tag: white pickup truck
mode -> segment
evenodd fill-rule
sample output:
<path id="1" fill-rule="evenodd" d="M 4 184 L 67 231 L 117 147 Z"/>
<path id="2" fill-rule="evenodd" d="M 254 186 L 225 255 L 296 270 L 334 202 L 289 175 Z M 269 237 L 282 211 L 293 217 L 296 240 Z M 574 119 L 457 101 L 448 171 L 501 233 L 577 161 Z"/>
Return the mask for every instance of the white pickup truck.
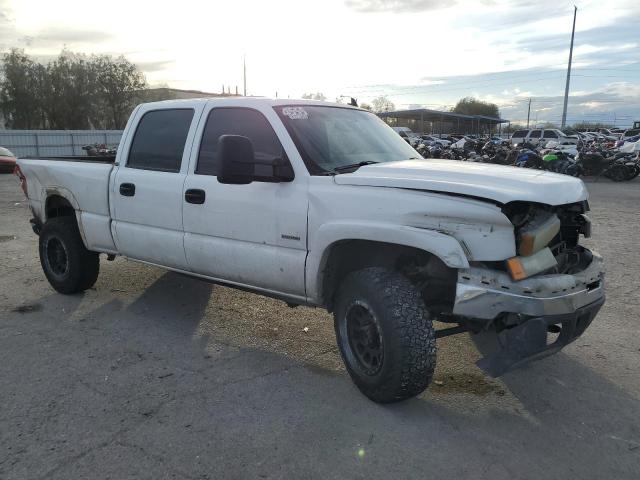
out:
<path id="1" fill-rule="evenodd" d="M 98 277 L 100 253 L 111 259 L 118 255 L 218 283 L 282 299 L 291 306 L 305 305 L 325 308 L 334 313 L 336 337 L 347 369 L 360 391 L 376 402 L 393 402 L 420 394 L 432 379 L 436 360 L 436 338 L 465 331 L 496 331 L 502 347 L 478 362 L 491 375 L 557 351 L 583 333 L 604 302 L 603 263 L 599 256 L 580 245 L 579 236 L 590 236 L 586 187 L 579 179 L 547 172 L 476 163 L 421 159 L 415 150 L 374 114 L 351 106 L 307 101 L 232 98 L 171 101 L 139 105 L 132 113 L 115 157 L 19 159 L 16 171 L 31 207 L 43 271 L 55 290 L 68 295 L 90 288 Z M 451 327 L 435 330 L 433 320 L 450 323 Z"/>

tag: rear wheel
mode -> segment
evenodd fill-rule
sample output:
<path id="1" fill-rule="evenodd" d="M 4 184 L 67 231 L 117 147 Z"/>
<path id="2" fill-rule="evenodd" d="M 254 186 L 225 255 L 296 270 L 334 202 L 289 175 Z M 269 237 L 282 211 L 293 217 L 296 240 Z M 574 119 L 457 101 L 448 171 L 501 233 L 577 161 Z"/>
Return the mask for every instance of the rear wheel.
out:
<path id="1" fill-rule="evenodd" d="M 373 267 L 350 273 L 342 283 L 335 302 L 334 319 L 337 341 L 346 367 L 353 381 L 363 394 L 375 402 L 388 403 L 400 401 L 420 394 L 431 381 L 436 363 L 436 349 L 435 332 L 420 292 L 403 275 L 381 268 Z"/>
<path id="2" fill-rule="evenodd" d="M 45 223 L 39 236 L 39 250 L 41 264 L 46 277 L 53 288 L 57 291 L 64 294 L 71 294 L 83 291 L 93 286 L 97 279 L 99 272 L 99 254 L 85 249 L 75 218 L 66 216 L 52 218 Z"/>

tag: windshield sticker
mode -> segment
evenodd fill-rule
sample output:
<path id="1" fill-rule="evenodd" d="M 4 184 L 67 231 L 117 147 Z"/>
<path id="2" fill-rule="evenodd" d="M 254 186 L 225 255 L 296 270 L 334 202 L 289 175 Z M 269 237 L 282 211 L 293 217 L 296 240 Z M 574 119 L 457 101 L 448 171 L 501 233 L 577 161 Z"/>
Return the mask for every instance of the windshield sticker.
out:
<path id="1" fill-rule="evenodd" d="M 304 108 L 300 107 L 285 107 L 282 109 L 282 113 L 289 118 L 293 120 L 308 119 L 308 112 Z"/>

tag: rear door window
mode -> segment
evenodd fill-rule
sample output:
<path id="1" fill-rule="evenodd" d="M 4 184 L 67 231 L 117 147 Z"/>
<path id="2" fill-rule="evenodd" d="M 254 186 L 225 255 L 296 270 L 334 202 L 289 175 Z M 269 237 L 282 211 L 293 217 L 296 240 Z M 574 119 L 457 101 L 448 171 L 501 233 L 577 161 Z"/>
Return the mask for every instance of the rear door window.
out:
<path id="1" fill-rule="evenodd" d="M 529 130 L 520 130 L 513 133 L 512 138 L 523 138 L 527 135 L 528 131 Z"/>
<path id="2" fill-rule="evenodd" d="M 545 130 L 543 136 L 543 138 L 548 139 L 556 139 L 558 138 L 558 134 L 555 132 L 551 130 Z"/>
<path id="3" fill-rule="evenodd" d="M 127 167 L 134 168 L 170 172 L 179 172 L 181 165 L 186 139 L 190 128 L 194 113 L 193 109 L 166 109 L 146 112 L 138 123 L 128 156 Z"/>
<path id="4" fill-rule="evenodd" d="M 542 131 L 540 130 L 532 130 L 529 136 L 530 139 L 540 139 Z"/>

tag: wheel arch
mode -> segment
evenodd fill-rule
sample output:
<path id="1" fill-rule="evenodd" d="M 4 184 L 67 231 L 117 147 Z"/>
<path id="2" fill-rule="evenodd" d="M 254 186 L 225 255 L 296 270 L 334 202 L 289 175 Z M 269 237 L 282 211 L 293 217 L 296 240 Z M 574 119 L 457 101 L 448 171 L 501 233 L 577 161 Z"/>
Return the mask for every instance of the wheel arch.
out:
<path id="1" fill-rule="evenodd" d="M 44 194 L 44 202 L 43 221 L 46 221 L 51 218 L 62 216 L 74 216 L 79 210 L 79 204 L 71 192 L 65 188 L 59 187 L 50 187 L 45 189 Z"/>
<path id="2" fill-rule="evenodd" d="M 75 218 L 83 244 L 87 247 L 88 243 L 83 229 L 81 212 L 77 201 L 73 194 L 68 189 L 61 187 L 49 187 L 45 189 L 42 215 L 43 224 L 51 218 L 62 217 L 71 217 Z"/>
<path id="3" fill-rule="evenodd" d="M 307 263 L 307 294 L 312 302 L 326 307 L 331 311 L 333 296 L 341 281 L 349 272 L 363 268 L 377 266 L 397 270 L 404 258 L 415 258 L 425 265 L 431 263 L 435 271 L 444 272 L 446 276 L 460 268 L 468 268 L 469 264 L 463 249 L 457 240 L 450 236 L 435 231 L 394 225 L 368 230 L 356 224 L 350 226 L 353 230 L 351 235 L 337 236 L 328 241 L 327 231 L 319 235 L 320 239 L 325 241 L 323 248 L 310 251 Z"/>

